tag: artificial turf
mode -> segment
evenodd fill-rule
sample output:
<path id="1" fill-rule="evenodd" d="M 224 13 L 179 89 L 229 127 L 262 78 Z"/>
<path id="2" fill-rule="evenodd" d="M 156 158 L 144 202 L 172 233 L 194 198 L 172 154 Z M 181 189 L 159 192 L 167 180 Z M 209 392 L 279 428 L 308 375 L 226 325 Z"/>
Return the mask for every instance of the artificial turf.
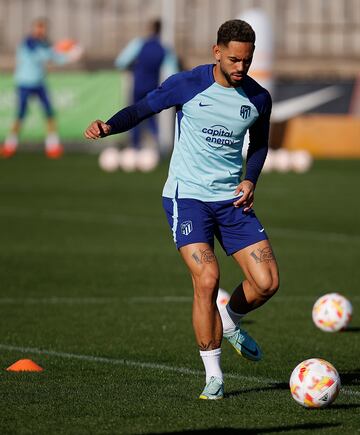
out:
<path id="1" fill-rule="evenodd" d="M 225 372 L 226 398 L 219 402 L 198 401 L 205 379 L 191 328 L 191 285 L 187 270 L 174 247 L 161 203 L 161 191 L 167 170 L 167 161 L 151 174 L 103 173 L 97 166 L 96 155 L 67 155 L 60 161 L 47 161 L 42 155 L 21 153 L 10 160 L 0 161 L 0 284 L 0 360 L 2 369 L 0 375 L 0 433 L 50 434 L 177 433 L 227 432 L 236 433 L 353 434 L 360 430 L 360 344 L 359 295 L 360 269 L 358 265 L 360 244 L 358 192 L 360 161 L 317 161 L 308 174 L 264 174 L 258 184 L 255 210 L 271 239 L 281 272 L 281 289 L 272 300 L 244 320 L 244 326 L 262 346 L 265 358 L 258 364 L 239 358 L 226 342 L 223 346 L 223 368 Z M 292 369 L 301 361 L 311 357 L 321 357 L 336 365 L 344 385 L 335 404 L 324 410 L 308 410 L 297 405 L 290 396 L 288 382 Z M 318 296 L 335 290 L 350 298 L 354 308 L 354 317 L 349 331 L 332 334 L 317 330 L 311 319 L 312 306 Z M 221 267 L 221 286 L 229 291 L 241 280 L 241 273 L 231 258 L 227 258 L 217 245 L 216 249 Z M 13 373 L 3 370 L 19 358 L 31 358 L 46 369 L 40 373 Z"/>

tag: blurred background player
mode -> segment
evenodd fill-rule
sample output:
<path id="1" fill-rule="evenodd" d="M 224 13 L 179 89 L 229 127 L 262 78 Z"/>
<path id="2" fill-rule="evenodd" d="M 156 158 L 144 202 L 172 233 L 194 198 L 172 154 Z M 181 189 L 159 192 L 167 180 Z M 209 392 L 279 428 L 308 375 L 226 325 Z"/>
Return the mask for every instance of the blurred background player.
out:
<path id="1" fill-rule="evenodd" d="M 115 61 L 115 66 L 121 70 L 128 70 L 132 71 L 133 81 L 132 98 L 131 105 L 138 102 L 159 85 L 161 79 L 177 72 L 178 70 L 178 64 L 176 56 L 170 48 L 166 47 L 161 41 L 161 21 L 157 19 L 150 23 L 149 28 L 149 35 L 145 38 L 136 38 L 130 41 L 126 47 L 120 52 Z M 142 139 L 147 130 L 150 133 L 156 144 L 155 151 L 159 157 L 160 146 L 158 125 L 156 117 L 151 117 L 135 127 L 131 131 L 131 147 L 126 151 L 127 159 L 135 161 L 140 158 L 139 152 L 142 148 Z"/>
<path id="2" fill-rule="evenodd" d="M 19 136 L 24 118 L 26 117 L 29 98 L 34 96 L 38 98 L 44 110 L 47 120 L 47 136 L 45 142 L 45 151 L 48 158 L 59 158 L 63 153 L 63 148 L 60 142 L 54 115 L 54 111 L 49 97 L 45 80 L 46 71 L 45 70 L 46 64 L 50 61 L 60 65 L 77 60 L 81 55 L 81 50 L 76 46 L 65 53 L 61 53 L 55 50 L 51 45 L 48 39 L 48 22 L 44 18 L 39 18 L 33 21 L 30 35 L 25 38 L 17 48 L 16 57 L 15 82 L 17 90 L 17 112 L 16 119 L 10 131 L 0 152 L 3 157 L 8 158 L 15 154 L 19 141 Z"/>

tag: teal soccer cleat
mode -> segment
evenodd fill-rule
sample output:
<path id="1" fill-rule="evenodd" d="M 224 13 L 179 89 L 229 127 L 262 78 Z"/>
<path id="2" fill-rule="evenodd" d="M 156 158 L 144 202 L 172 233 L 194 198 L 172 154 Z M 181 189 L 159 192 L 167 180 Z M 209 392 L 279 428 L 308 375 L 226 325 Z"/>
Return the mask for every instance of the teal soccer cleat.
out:
<path id="1" fill-rule="evenodd" d="M 210 400 L 216 400 L 223 399 L 224 395 L 224 385 L 221 379 L 216 377 L 212 376 L 209 381 L 206 385 L 203 391 L 199 397 L 199 399 Z"/>
<path id="2" fill-rule="evenodd" d="M 260 348 L 257 344 L 254 339 L 252 339 L 250 335 L 248 335 L 246 331 L 237 327 L 234 332 L 224 334 L 224 336 L 241 356 L 252 361 L 257 361 L 261 360 L 262 356 L 262 352 Z"/>

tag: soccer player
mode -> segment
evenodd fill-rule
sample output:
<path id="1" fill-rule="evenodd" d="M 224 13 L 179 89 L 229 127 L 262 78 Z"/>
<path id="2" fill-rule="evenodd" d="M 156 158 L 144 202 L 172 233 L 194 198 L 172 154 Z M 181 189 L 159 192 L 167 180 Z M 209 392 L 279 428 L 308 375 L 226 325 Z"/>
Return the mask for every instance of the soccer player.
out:
<path id="1" fill-rule="evenodd" d="M 32 25 L 31 34 L 23 40 L 17 49 L 16 60 L 15 81 L 17 89 L 18 103 L 16 120 L 12 126 L 3 146 L 0 150 L 0 156 L 7 158 L 15 154 L 18 146 L 18 137 L 20 133 L 22 124 L 27 112 L 28 102 L 29 98 L 35 96 L 40 100 L 47 119 L 47 129 L 48 131 L 45 143 L 45 149 L 46 155 L 50 158 L 57 158 L 62 155 L 63 149 L 60 143 L 54 116 L 54 111 L 48 95 L 47 88 L 45 82 L 45 66 L 50 61 L 61 65 L 78 59 L 81 55 L 76 49 L 64 54 L 54 51 L 47 39 L 47 23 L 45 19 L 40 18 L 35 20 Z"/>
<path id="2" fill-rule="evenodd" d="M 271 245 L 264 229 L 253 211 L 255 187 L 267 154 L 271 98 L 268 92 L 247 75 L 255 47 L 255 34 L 250 25 L 241 20 L 229 20 L 218 29 L 217 43 L 213 48 L 216 64 L 202 65 L 190 71 L 175 74 L 136 104 L 119 111 L 105 123 L 99 120 L 93 121 L 85 132 L 87 138 L 94 139 L 127 130 L 142 120 L 168 107 L 175 106 L 177 110 L 177 128 L 168 177 L 163 192 L 163 203 L 176 245 L 190 272 L 194 288 L 193 315 L 193 326 L 206 374 L 206 384 L 200 399 L 222 399 L 224 392 L 220 361 L 222 336 L 226 338 L 239 354 L 252 361 L 260 361 L 262 354 L 260 348 L 241 326 L 240 321 L 248 313 L 264 304 L 278 289 L 278 269 Z M 214 235 L 227 254 L 231 255 L 243 270 L 245 278 L 235 289 L 226 308 L 219 311 L 216 304 L 220 273 L 214 249 Z M 245 133 L 249 129 L 250 142 L 243 179 L 242 147 Z"/>
<path id="3" fill-rule="evenodd" d="M 167 47 L 163 45 L 160 39 L 161 27 L 161 20 L 154 20 L 150 26 L 150 35 L 146 38 L 135 38 L 120 52 L 115 61 L 115 65 L 119 70 L 131 69 L 133 76 L 133 90 L 132 95 L 133 103 L 137 103 L 159 85 L 161 69 L 164 68 L 169 75 L 178 71 L 177 59 L 174 53 Z M 136 125 L 131 131 L 131 146 L 136 160 L 137 151 L 141 150 L 141 135 L 146 128 L 152 135 L 159 149 L 159 137 L 157 121 L 155 117 L 150 117 L 141 125 Z"/>

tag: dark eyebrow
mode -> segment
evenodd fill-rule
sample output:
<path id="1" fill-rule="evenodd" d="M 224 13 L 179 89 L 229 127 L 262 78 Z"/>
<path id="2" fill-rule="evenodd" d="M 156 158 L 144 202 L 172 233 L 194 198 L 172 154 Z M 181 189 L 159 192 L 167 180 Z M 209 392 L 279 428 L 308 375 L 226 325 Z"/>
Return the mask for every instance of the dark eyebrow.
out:
<path id="1" fill-rule="evenodd" d="M 250 61 L 252 58 L 252 56 L 248 57 L 249 58 L 240 59 L 235 56 L 229 55 L 228 57 L 229 59 L 233 59 L 237 61 Z"/>

